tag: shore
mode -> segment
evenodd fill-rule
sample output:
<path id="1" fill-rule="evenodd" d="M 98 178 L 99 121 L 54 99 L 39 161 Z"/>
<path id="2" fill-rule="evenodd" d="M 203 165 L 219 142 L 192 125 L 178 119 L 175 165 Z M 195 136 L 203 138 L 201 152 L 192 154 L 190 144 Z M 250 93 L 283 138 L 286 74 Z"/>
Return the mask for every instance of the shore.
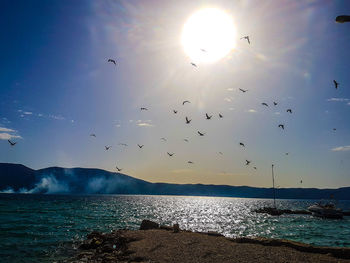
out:
<path id="1" fill-rule="evenodd" d="M 119 230 L 109 233 L 104 233 L 94 232 L 88 235 L 86 240 L 80 246 L 77 255 L 69 261 L 73 263 L 92 262 L 178 262 L 186 263 L 213 262 L 350 262 L 350 248 L 319 247 L 291 241 L 262 238 L 227 238 L 217 233 L 212 232 L 206 233 L 193 232 L 180 230 L 176 224 L 174 227 L 164 226 L 160 226 L 156 223 L 150 221 L 144 220 L 139 230 Z"/>

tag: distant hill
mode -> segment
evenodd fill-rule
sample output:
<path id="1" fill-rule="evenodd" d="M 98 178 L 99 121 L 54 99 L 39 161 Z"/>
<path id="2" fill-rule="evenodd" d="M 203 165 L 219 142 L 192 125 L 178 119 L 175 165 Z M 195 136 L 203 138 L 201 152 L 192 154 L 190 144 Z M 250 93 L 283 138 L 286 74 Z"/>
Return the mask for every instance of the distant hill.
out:
<path id="1" fill-rule="evenodd" d="M 156 195 L 180 195 L 203 196 L 237 197 L 256 198 L 272 198 L 273 192 L 271 188 L 262 188 L 243 186 L 213 185 L 193 184 L 180 184 L 152 183 L 119 173 L 109 172 L 101 169 L 79 168 L 69 168 L 53 167 L 36 170 L 31 169 L 23 165 L 19 164 L 0 163 L 0 192 L 44 193 L 49 194 L 58 193 L 81 194 L 133 194 Z M 276 197 L 282 199 L 327 199 L 331 195 L 340 200 L 350 200 L 350 187 L 342 187 L 344 188 L 332 189 L 300 188 L 284 188 L 276 190 Z"/>

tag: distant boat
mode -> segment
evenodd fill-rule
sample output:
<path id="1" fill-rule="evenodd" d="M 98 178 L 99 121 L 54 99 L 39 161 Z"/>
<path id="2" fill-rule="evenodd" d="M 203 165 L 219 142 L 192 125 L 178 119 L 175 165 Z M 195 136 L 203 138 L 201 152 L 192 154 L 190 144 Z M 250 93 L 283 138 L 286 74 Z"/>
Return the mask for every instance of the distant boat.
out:
<path id="1" fill-rule="evenodd" d="M 332 203 L 327 203 L 323 204 L 319 203 L 317 203 L 307 208 L 311 213 L 312 211 L 312 215 L 317 217 L 333 219 L 342 219 L 343 217 L 343 213 L 341 209 L 334 207 L 336 206 Z"/>

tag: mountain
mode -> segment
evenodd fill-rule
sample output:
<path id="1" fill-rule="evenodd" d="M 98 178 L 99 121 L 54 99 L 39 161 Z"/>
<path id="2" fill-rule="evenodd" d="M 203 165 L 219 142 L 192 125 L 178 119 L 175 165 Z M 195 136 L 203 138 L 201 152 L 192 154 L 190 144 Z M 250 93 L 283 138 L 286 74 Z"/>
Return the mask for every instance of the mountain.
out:
<path id="1" fill-rule="evenodd" d="M 191 184 L 182 184 L 152 183 L 119 173 L 109 172 L 101 169 L 79 168 L 69 168 L 53 167 L 36 170 L 31 169 L 23 165 L 19 164 L 0 163 L 0 192 L 17 193 L 42 193 L 51 194 L 58 193 L 81 194 L 133 194 L 156 195 L 180 195 L 203 196 L 237 197 L 256 198 L 272 198 L 273 194 L 272 188 L 263 188 L 243 186 L 215 185 Z M 288 188 L 276 189 L 276 197 L 283 199 L 326 199 L 333 195 L 335 199 L 346 200 L 350 199 L 350 186 L 336 189 L 298 188 Z"/>

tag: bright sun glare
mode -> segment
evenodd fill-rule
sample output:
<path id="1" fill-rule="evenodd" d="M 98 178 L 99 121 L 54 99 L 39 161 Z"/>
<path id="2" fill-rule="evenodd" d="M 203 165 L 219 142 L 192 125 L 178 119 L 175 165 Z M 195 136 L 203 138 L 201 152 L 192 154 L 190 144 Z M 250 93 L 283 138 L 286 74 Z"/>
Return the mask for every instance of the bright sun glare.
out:
<path id="1" fill-rule="evenodd" d="M 231 17 L 223 11 L 215 8 L 207 8 L 198 11 L 191 16 L 189 18 L 184 25 L 182 33 L 182 44 L 186 53 L 193 62 L 214 62 L 228 55 L 228 54 L 235 46 L 236 30 Z"/>

